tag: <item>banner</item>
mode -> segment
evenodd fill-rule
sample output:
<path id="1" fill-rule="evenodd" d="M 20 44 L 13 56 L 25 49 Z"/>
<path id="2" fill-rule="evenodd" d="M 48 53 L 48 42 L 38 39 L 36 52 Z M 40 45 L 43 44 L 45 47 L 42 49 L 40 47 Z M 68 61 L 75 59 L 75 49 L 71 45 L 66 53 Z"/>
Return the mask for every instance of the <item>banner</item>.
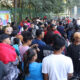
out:
<path id="1" fill-rule="evenodd" d="M 10 11 L 0 11 L 0 25 L 3 24 L 1 25 L 6 26 L 9 21 L 11 24 L 11 20 Z"/>

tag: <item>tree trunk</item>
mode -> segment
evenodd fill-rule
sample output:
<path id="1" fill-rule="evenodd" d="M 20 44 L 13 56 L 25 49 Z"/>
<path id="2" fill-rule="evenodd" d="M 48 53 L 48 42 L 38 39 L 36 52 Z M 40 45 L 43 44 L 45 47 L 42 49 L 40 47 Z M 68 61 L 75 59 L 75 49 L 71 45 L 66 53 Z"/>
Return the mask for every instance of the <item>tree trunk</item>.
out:
<path id="1" fill-rule="evenodd" d="M 17 26 L 17 14 L 16 16 L 17 12 L 17 0 L 14 0 L 14 21 Z"/>
<path id="2" fill-rule="evenodd" d="M 35 12 L 37 18 L 37 9 L 35 5 Z"/>
<path id="3" fill-rule="evenodd" d="M 22 3 L 21 6 L 21 20 L 22 20 L 23 8 L 23 0 L 20 2 Z"/>
<path id="4" fill-rule="evenodd" d="M 31 19 L 31 0 L 29 0 L 29 16 Z"/>
<path id="5" fill-rule="evenodd" d="M 20 18 L 19 16 L 19 22 L 22 21 L 22 17 L 23 11 L 23 0 L 19 0 L 19 6 L 20 4 L 19 8 L 20 8 L 19 14 Z"/>

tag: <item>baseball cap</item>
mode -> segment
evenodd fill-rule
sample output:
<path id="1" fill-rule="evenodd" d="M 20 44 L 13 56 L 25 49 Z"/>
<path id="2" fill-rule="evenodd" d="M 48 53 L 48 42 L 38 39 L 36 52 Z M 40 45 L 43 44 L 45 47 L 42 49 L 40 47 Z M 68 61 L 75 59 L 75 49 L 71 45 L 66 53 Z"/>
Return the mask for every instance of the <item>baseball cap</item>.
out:
<path id="1" fill-rule="evenodd" d="M 2 34 L 1 36 L 0 34 L 0 42 L 2 42 L 4 40 L 8 38 L 10 38 L 10 36 L 6 34 Z"/>
<path id="2" fill-rule="evenodd" d="M 50 27 L 52 28 L 56 26 L 55 24 L 51 24 Z"/>

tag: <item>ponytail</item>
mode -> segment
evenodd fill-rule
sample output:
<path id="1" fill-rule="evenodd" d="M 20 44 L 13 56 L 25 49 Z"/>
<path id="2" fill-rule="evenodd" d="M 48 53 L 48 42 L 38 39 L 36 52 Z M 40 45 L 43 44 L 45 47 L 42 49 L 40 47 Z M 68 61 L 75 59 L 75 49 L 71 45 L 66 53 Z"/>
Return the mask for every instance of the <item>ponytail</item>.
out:
<path id="1" fill-rule="evenodd" d="M 27 54 L 24 54 L 24 72 L 27 76 L 29 73 L 29 60 L 27 58 Z"/>
<path id="2" fill-rule="evenodd" d="M 27 75 L 29 74 L 29 65 L 32 59 L 35 56 L 35 54 L 38 54 L 35 52 L 36 50 L 35 49 L 30 49 L 24 54 L 24 56 L 23 56 L 23 61 L 24 61 L 24 73 Z M 35 50 L 35 51 L 34 50 Z"/>

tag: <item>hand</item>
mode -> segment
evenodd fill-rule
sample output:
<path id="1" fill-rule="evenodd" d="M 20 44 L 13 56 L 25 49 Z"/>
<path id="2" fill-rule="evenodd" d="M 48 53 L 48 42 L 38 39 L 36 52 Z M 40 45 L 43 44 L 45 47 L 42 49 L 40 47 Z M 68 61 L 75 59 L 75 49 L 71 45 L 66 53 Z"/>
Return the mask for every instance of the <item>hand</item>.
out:
<path id="1" fill-rule="evenodd" d="M 38 44 L 33 44 L 31 47 L 31 48 L 38 47 Z"/>

